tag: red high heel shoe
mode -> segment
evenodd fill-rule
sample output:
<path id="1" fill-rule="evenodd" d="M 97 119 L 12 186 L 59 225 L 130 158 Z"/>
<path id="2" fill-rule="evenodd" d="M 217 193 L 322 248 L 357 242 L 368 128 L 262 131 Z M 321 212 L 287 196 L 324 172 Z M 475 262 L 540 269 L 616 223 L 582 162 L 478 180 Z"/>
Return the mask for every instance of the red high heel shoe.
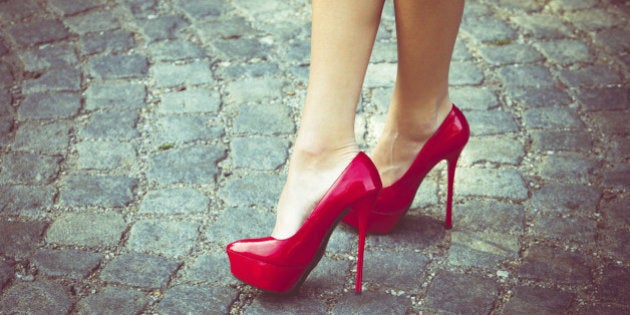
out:
<path id="1" fill-rule="evenodd" d="M 380 180 L 377 169 L 367 155 L 361 152 L 352 161 L 318 203 L 297 232 L 288 239 L 277 239 L 271 236 L 262 238 L 241 240 L 229 244 L 226 249 L 231 265 L 231 272 L 238 278 L 251 285 L 265 290 L 279 292 L 290 292 L 298 288 L 319 261 L 323 255 L 329 238 L 336 225 L 351 208 L 355 211 L 357 218 L 357 226 L 359 230 L 359 237 L 356 284 L 355 288 L 356 292 L 361 292 L 363 253 L 368 215 L 382 186 Z"/>
<path id="2" fill-rule="evenodd" d="M 446 207 L 445 228 L 452 228 L 452 206 L 453 186 L 456 164 L 461 152 L 469 139 L 470 132 L 467 120 L 459 109 L 454 105 L 440 126 L 424 145 L 407 171 L 403 176 L 391 185 L 383 188 L 369 217 L 367 231 L 376 234 L 387 234 L 392 230 L 398 221 L 408 210 L 419 187 L 426 174 L 440 161 L 446 159 L 448 170 L 448 185 Z M 359 220 L 358 213 L 350 212 L 342 221 L 354 227 L 358 227 Z"/>

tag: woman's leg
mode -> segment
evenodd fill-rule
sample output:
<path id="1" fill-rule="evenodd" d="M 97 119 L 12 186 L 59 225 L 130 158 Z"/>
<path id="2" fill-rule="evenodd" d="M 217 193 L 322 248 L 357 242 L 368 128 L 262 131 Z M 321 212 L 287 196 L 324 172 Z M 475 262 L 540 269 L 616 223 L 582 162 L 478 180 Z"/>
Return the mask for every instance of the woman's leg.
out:
<path id="1" fill-rule="evenodd" d="M 464 6 L 464 0 L 437 1 L 433 0 L 394 0 L 398 48 L 398 72 L 393 94 L 386 120 L 384 130 L 372 155 L 373 159 L 379 170 L 384 186 L 388 186 L 404 174 L 427 139 L 434 133 L 451 109 L 451 102 L 448 95 L 448 75 L 450 61 Z"/>
<path id="2" fill-rule="evenodd" d="M 315 205 L 343 170 L 359 151 L 354 136 L 354 118 L 366 70 L 379 22 L 384 0 L 312 0 L 311 65 L 306 100 L 297 137 L 289 163 L 288 177 L 278 202 L 276 223 L 272 236 L 282 239 L 292 236 L 300 227 Z"/>

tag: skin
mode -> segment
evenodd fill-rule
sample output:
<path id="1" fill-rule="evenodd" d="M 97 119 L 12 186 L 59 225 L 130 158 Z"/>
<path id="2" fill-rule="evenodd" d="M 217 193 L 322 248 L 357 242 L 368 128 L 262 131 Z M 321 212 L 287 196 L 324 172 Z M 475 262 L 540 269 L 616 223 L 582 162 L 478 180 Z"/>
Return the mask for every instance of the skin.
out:
<path id="1" fill-rule="evenodd" d="M 289 238 L 298 230 L 315 205 L 359 151 L 355 140 L 354 125 L 356 109 L 385 0 L 368 1 L 364 0 L 312 0 L 311 62 L 307 95 L 294 148 L 290 158 L 288 176 L 277 206 L 277 221 L 271 236 L 281 239 Z M 448 96 L 448 73 L 451 56 L 464 5 L 464 0 L 394 0 L 395 7 L 398 49 L 398 72 L 384 130 L 371 156 L 381 175 L 384 185 L 389 185 L 401 176 L 408 168 L 424 143 L 435 131 L 451 109 L 451 102 Z"/>

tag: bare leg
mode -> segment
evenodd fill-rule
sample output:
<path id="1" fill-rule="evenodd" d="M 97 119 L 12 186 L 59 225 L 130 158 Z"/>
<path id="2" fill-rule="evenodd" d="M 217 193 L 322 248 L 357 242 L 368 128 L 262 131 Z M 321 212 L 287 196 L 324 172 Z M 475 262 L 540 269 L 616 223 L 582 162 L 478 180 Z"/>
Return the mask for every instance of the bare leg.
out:
<path id="1" fill-rule="evenodd" d="M 394 0 L 398 47 L 398 72 L 393 94 L 383 132 L 373 153 L 372 157 L 379 170 L 384 186 L 388 186 L 404 174 L 423 145 L 439 126 L 451 109 L 451 102 L 448 95 L 448 75 L 450 61 L 464 6 L 464 0 L 437 1 L 433 0 Z"/>
<path id="2" fill-rule="evenodd" d="M 277 206 L 277 220 L 272 236 L 282 239 L 292 236 L 300 227 L 315 205 L 359 150 L 354 137 L 354 120 L 361 89 L 379 22 L 384 0 L 371 1 L 359 0 L 313 0 L 311 48 L 311 63 L 306 101 L 293 152 L 290 159 L 288 176 Z"/>

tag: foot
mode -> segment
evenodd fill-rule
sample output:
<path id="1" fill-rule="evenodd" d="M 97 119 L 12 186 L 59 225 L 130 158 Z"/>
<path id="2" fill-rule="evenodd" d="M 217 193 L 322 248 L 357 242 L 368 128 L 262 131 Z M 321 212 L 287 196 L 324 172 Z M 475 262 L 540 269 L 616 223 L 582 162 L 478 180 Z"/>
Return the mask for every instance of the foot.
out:
<path id="1" fill-rule="evenodd" d="M 430 119 L 424 121 L 416 120 L 413 126 L 405 126 L 390 119 L 387 120 L 384 130 L 379 139 L 376 146 L 372 152 L 371 157 L 378 170 L 384 187 L 389 186 L 402 177 L 409 168 L 427 140 L 432 136 L 442 123 L 452 108 L 450 101 L 441 105 Z"/>
<path id="2" fill-rule="evenodd" d="M 299 230 L 303 223 L 326 192 L 333 184 L 343 171 L 359 152 L 358 145 L 352 143 L 338 148 L 315 152 L 296 148 L 291 156 L 287 180 L 279 199 L 277 207 L 277 217 L 275 226 L 271 236 L 277 239 L 286 239 L 292 236 Z"/>

